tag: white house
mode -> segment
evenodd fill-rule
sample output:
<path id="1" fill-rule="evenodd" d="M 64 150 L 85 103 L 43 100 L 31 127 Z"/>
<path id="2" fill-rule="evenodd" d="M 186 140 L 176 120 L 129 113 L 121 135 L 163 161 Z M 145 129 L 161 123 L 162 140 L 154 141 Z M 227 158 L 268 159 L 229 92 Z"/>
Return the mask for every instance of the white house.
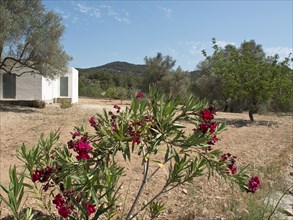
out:
<path id="1" fill-rule="evenodd" d="M 9 74 L 0 72 L 0 100 L 41 100 L 47 103 L 52 103 L 58 99 L 56 98 L 70 98 L 72 103 L 78 103 L 78 72 L 75 68 L 71 67 L 66 74 L 53 80 L 46 78 L 39 74 L 31 73 L 27 72 L 19 76 Z"/>

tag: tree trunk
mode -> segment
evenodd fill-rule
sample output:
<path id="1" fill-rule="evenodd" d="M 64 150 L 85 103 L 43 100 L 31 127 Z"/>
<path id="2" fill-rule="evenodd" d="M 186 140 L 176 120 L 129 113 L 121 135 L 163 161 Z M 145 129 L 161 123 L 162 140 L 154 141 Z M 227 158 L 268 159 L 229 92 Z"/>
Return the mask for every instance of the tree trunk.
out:
<path id="1" fill-rule="evenodd" d="M 251 122 L 254 122 L 253 111 L 254 110 L 249 110 L 249 117 Z"/>
<path id="2" fill-rule="evenodd" d="M 229 107 L 227 103 L 225 103 L 224 108 L 224 112 L 227 112 Z"/>

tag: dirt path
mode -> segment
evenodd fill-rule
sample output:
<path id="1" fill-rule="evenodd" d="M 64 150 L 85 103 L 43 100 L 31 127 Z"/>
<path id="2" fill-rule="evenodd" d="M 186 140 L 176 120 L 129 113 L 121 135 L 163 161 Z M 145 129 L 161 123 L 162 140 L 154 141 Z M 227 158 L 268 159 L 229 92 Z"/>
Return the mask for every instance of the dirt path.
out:
<path id="1" fill-rule="evenodd" d="M 264 185 L 273 185 L 277 184 L 277 180 L 266 179 L 266 169 L 273 167 L 278 167 L 278 175 L 287 177 L 286 182 L 287 186 L 293 177 L 289 175 L 292 164 L 292 155 L 290 160 L 289 156 L 293 154 L 292 140 L 293 128 L 293 123 L 292 116 L 260 115 L 255 116 L 256 123 L 252 124 L 249 121 L 248 114 L 217 113 L 217 118 L 227 122 L 227 129 L 221 134 L 222 138 L 217 146 L 238 156 L 239 164 L 243 164 L 250 163 L 254 166 L 250 169 L 257 174 L 261 171 Z M 0 106 L 0 181 L 5 184 L 9 183 L 7 172 L 10 165 L 16 164 L 17 166 L 21 165 L 15 154 L 16 149 L 24 142 L 30 146 L 34 144 L 40 133 L 48 134 L 52 130 L 60 128 L 61 134 L 61 142 L 66 143 L 71 137 L 70 133 L 76 124 L 87 123 L 89 117 L 100 111 L 104 108 L 111 109 L 114 104 L 120 104 L 120 101 L 110 102 L 106 100 L 101 100 L 81 99 L 79 104 L 67 109 L 62 109 L 55 105 L 49 105 L 44 109 L 38 109 L 22 107 L 14 107 Z M 189 185 L 175 190 L 163 196 L 167 203 L 162 219 L 192 219 L 192 216 L 201 216 L 205 218 L 214 217 L 218 216 L 228 218 L 232 215 L 233 210 L 230 206 L 231 194 L 231 188 L 221 180 L 214 179 L 208 182 L 200 178 L 194 185 Z M 131 178 L 126 180 L 132 184 L 131 188 L 133 189 L 138 186 L 141 180 L 141 174 L 142 170 L 140 166 L 141 162 L 141 158 L 134 158 L 131 164 L 127 164 L 127 172 L 131 174 Z M 123 191 L 128 193 L 128 203 L 134 198 L 135 190 L 129 192 L 127 184 Z M 154 190 L 161 181 L 163 174 L 159 174 Z M 6 208 L 1 204 L 2 218 L 7 212 Z M 144 201 L 148 196 L 148 192 L 145 193 Z M 150 191 L 151 183 L 148 189 Z"/>

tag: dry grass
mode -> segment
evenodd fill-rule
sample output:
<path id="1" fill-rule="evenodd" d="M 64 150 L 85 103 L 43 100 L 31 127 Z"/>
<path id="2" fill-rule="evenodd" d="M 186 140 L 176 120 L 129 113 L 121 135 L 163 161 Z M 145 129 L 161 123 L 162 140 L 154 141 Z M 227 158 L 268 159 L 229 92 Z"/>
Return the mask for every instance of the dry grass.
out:
<path id="1" fill-rule="evenodd" d="M 162 196 L 160 201 L 164 201 L 166 209 L 160 219 L 192 219 L 196 216 L 205 219 L 213 219 L 217 218 L 234 219 L 249 217 L 253 216 L 252 207 L 262 207 L 263 198 L 272 190 L 285 190 L 287 182 L 285 176 L 287 175 L 290 158 L 293 152 L 292 145 L 292 116 L 260 115 L 255 115 L 256 123 L 250 123 L 247 114 L 218 113 L 217 118 L 227 122 L 227 129 L 222 133 L 221 138 L 216 147 L 222 148 L 225 152 L 229 152 L 238 157 L 238 163 L 240 167 L 247 163 L 252 164 L 249 168 L 252 174 L 260 176 L 262 183 L 262 190 L 252 195 L 240 192 L 237 188 L 216 177 L 209 181 L 204 177 L 196 179 L 194 183 L 174 190 Z M 50 130 L 61 129 L 61 141 L 65 144 L 70 138 L 70 133 L 77 124 L 87 123 L 88 118 L 104 108 L 111 109 L 114 104 L 121 105 L 119 100 L 111 102 L 104 100 L 81 99 L 79 104 L 75 105 L 70 108 L 62 109 L 58 106 L 48 106 L 44 109 L 34 109 L 26 107 L 17 107 L 8 109 L 0 108 L 0 135 L 1 139 L 0 154 L 0 179 L 4 184 L 8 184 L 8 169 L 11 164 L 22 165 L 16 158 L 14 151 L 24 142 L 30 145 L 36 142 L 36 137 L 41 133 L 48 134 Z M 135 156 L 126 166 L 127 176 L 123 179 L 125 183 L 122 190 L 122 198 L 118 208 L 121 213 L 124 202 L 123 195 L 128 195 L 124 206 L 128 207 L 134 197 L 142 177 L 141 158 Z M 148 185 L 141 201 L 143 204 L 154 193 L 158 190 L 164 179 L 164 169 L 161 169 L 154 181 Z M 8 215 L 8 210 L 1 204 L 2 213 L 1 217 Z M 27 206 L 34 207 L 35 203 L 31 200 L 27 202 Z M 130 102 L 123 102 L 124 106 Z M 141 219 L 147 219 L 146 215 Z M 194 128 L 190 125 L 189 129 Z"/>

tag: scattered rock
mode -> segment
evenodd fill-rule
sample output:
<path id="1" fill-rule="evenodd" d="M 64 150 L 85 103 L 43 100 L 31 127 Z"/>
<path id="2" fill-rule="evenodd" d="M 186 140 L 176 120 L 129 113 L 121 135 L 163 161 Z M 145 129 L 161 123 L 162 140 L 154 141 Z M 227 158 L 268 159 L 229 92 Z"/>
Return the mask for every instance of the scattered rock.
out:
<path id="1" fill-rule="evenodd" d="M 188 194 L 188 191 L 186 189 L 182 189 L 182 193 L 187 194 Z"/>

